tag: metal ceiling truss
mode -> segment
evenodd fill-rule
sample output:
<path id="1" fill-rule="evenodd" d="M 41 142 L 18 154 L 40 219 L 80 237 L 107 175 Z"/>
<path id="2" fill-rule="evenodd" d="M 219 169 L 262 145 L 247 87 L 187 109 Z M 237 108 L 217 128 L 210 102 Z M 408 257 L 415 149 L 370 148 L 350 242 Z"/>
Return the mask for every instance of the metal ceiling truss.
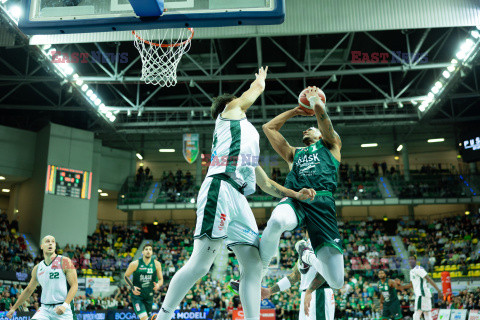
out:
<path id="1" fill-rule="evenodd" d="M 410 54 L 407 59 L 397 54 L 379 34 L 367 32 L 351 32 L 335 35 L 336 39 L 328 49 L 315 49 L 314 35 L 297 36 L 306 49 L 297 51 L 282 38 L 261 37 L 235 39 L 235 48 L 225 51 L 220 40 L 202 40 L 202 53 L 186 53 L 177 70 L 178 78 L 177 93 L 163 92 L 164 88 L 145 85 L 141 79 L 140 55 L 136 56 L 126 64 L 119 64 L 118 59 L 113 62 L 106 58 L 106 63 L 95 63 L 89 58 L 88 67 L 92 72 L 83 74 L 79 71 L 80 79 L 94 88 L 109 110 L 119 112 L 113 128 L 125 139 L 124 134 L 145 133 L 176 130 L 181 126 L 188 128 L 212 127 L 212 122 L 209 118 L 209 106 L 214 97 L 223 93 L 227 82 L 236 82 L 234 94 L 238 94 L 246 89 L 253 78 L 252 70 L 263 65 L 270 65 L 268 81 L 276 85 L 267 85 L 267 90 L 256 103 L 260 106 L 249 117 L 253 123 L 259 125 L 278 113 L 294 106 L 298 92 L 289 85 L 294 81 L 300 81 L 305 85 L 321 82 L 327 95 L 329 113 L 335 124 L 362 127 L 366 122 L 380 126 L 411 125 L 419 122 L 419 113 L 411 102 L 425 99 L 427 91 L 424 80 L 432 73 L 450 66 L 449 60 L 442 62 L 437 59 L 455 29 L 450 29 L 443 37 L 435 38 L 431 29 L 425 29 L 414 42 L 408 32 L 401 32 L 398 42 L 404 41 Z M 73 95 L 66 96 L 59 88 L 57 77 L 38 75 L 38 70 L 49 67 L 47 61 L 39 61 L 39 65 L 29 71 L 29 58 L 27 58 L 25 72 L 21 72 L 0 57 L 0 63 L 12 72 L 0 76 L 0 86 L 12 86 L 12 91 L 0 98 L 0 109 L 77 111 L 89 109 L 72 103 Z M 480 96 L 474 65 L 474 84 L 459 80 L 459 85 L 464 91 L 450 96 L 448 107 L 441 107 L 432 113 L 433 121 L 463 121 Z M 397 60 L 399 64 L 358 64 L 349 60 L 355 41 L 365 42 L 388 53 Z M 45 105 L 22 104 L 16 105 L 8 101 L 7 97 L 26 84 L 45 101 Z M 452 107 L 457 99 L 473 99 L 462 112 Z M 88 53 L 87 45 L 73 44 L 57 47 L 68 51 L 69 46 Z M 94 48 L 107 57 L 105 44 L 93 43 Z M 115 43 L 116 57 L 126 45 L 131 47 L 131 43 Z M 245 61 L 240 58 L 253 51 L 256 60 Z M 430 53 L 434 56 L 426 63 L 420 63 L 424 57 Z M 275 50 L 275 58 L 263 51 L 267 48 Z M 47 84 L 48 93 L 38 88 L 39 84 Z M 292 122 L 306 122 L 301 117 Z M 285 100 L 287 95 L 292 104 L 287 104 Z M 98 127 L 98 132 L 108 131 Z M 278 56 L 285 58 L 279 61 Z"/>

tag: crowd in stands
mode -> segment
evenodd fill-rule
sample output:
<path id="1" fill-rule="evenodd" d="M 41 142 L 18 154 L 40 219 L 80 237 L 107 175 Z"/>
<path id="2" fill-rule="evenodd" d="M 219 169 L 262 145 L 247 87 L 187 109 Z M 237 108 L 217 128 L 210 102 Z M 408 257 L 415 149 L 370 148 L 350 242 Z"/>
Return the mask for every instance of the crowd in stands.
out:
<path id="1" fill-rule="evenodd" d="M 27 249 L 26 239 L 18 233 L 19 227 L 17 219 L 9 222 L 5 212 L 0 214 L 0 271 L 4 271 L 29 272 L 33 267 L 35 262 L 34 258 Z"/>
<path id="2" fill-rule="evenodd" d="M 454 175 L 444 175 L 440 176 L 431 176 L 428 178 L 421 176 L 413 176 L 410 182 L 408 182 L 401 180 L 393 182 L 394 189 L 400 198 L 427 198 L 438 197 L 442 198 L 449 197 L 464 197 L 466 194 L 462 187 L 462 184 L 458 176 Z"/>
<path id="3" fill-rule="evenodd" d="M 378 281 L 377 270 L 387 270 L 387 278 L 404 280 L 400 272 L 400 261 L 394 257 L 394 251 L 382 221 L 343 222 L 339 221 L 339 230 L 343 240 L 345 264 L 345 286 L 335 292 L 336 319 L 361 318 L 378 318 L 380 310 L 380 297 L 377 286 Z M 428 256 L 427 260 L 417 259 L 423 263 L 428 263 L 427 267 L 432 272 L 434 267 L 462 263 L 477 263 L 479 257 L 471 254 L 478 241 L 476 237 L 480 232 L 480 219 L 478 215 L 448 218 L 433 222 L 411 221 L 402 221 L 399 225 L 397 232 L 401 235 L 408 250 L 420 256 Z M 132 258 L 134 249 L 138 247 L 146 231 L 137 227 L 111 226 L 100 224 L 94 234 L 88 237 L 88 245 L 84 247 L 61 246 L 57 243 L 58 253 L 69 256 L 78 267 L 80 273 L 89 268 L 94 268 L 107 275 L 111 272 L 125 270 Z M 182 225 L 166 224 L 157 227 L 153 244 L 154 252 L 163 265 L 164 285 L 155 297 L 154 310 L 158 308 L 165 295 L 171 278 L 187 261 L 193 249 L 192 228 Z M 182 304 L 183 309 L 210 307 L 219 308 L 219 319 L 227 319 L 234 308 L 241 308 L 240 299 L 227 289 L 228 280 L 240 277 L 238 263 L 232 256 L 228 261 L 226 279 L 215 279 L 210 272 L 199 283 L 190 290 Z M 279 245 L 279 259 L 273 261 L 271 271 L 263 284 L 270 286 L 292 270 L 298 258 L 294 245 L 297 241 L 305 237 L 305 233 L 298 229 L 291 232 L 284 233 Z M 91 310 L 131 308 L 128 287 L 121 285 L 111 297 L 97 297 L 85 295 L 78 296 L 75 300 L 76 310 Z M 277 319 L 297 320 L 301 300 L 297 283 L 288 291 L 272 296 L 272 300 L 277 308 Z M 462 309 L 480 308 L 480 288 L 473 291 L 462 292 L 450 301 L 437 303 L 436 307 Z M 20 285 L 6 286 L 0 284 L 0 306 L 8 309 L 8 305 L 15 302 L 22 290 Z M 413 314 L 414 298 L 412 290 L 398 292 L 405 320 Z M 0 231 L 2 239 L 12 235 L 11 225 L 3 215 L 0 221 Z M 36 310 L 39 306 L 38 290 L 21 310 Z"/>
<path id="4" fill-rule="evenodd" d="M 153 176 L 148 166 L 144 170 L 143 166 L 140 166 L 135 177 L 135 183 L 137 187 L 142 187 L 148 182 L 153 180 Z"/>
<path id="5" fill-rule="evenodd" d="M 67 245 L 63 246 L 57 242 L 57 251 L 58 253 L 69 257 L 77 268 L 78 273 L 86 273 L 91 274 L 89 270 L 94 270 L 94 274 L 99 275 L 119 277 L 118 273 L 126 269 L 141 242 L 143 230 L 138 228 L 138 226 L 130 226 L 99 224 L 96 230 L 93 234 L 88 236 L 87 246 L 75 246 Z"/>
<path id="6" fill-rule="evenodd" d="M 191 198 L 196 199 L 196 190 L 194 181 L 195 179 L 192 175 L 190 171 L 188 171 L 185 173 L 180 169 L 178 169 L 175 174 L 175 176 L 171 170 L 168 173 L 164 171 L 160 181 L 161 183 L 161 195 L 159 199 L 166 198 L 168 202 L 190 202 Z"/>
<path id="7" fill-rule="evenodd" d="M 402 236 L 404 244 L 409 252 L 417 255 L 422 265 L 428 272 L 442 271 L 446 268 L 454 272 L 453 276 L 472 276 L 477 263 L 480 263 L 480 256 L 478 252 L 475 248 L 477 247 L 480 233 L 480 216 L 478 215 L 469 215 L 457 216 L 429 222 L 423 221 L 402 221 L 398 224 L 397 233 Z M 434 273 L 434 277 L 438 276 Z"/>

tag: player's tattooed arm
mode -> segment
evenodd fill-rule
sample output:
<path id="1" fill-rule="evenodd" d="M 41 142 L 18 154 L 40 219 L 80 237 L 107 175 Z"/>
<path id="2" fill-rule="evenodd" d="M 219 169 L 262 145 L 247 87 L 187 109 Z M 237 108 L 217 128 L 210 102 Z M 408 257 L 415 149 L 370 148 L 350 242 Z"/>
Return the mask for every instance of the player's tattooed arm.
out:
<path id="1" fill-rule="evenodd" d="M 310 103 L 310 105 L 314 104 L 314 109 L 317 120 L 318 126 L 322 134 L 322 140 L 328 145 L 330 149 L 334 147 L 341 149 L 342 145 L 341 139 L 334 129 L 330 118 L 327 113 L 325 103 L 317 96 L 317 87 L 310 87 L 310 91 L 306 92 L 306 96 Z"/>
<path id="2" fill-rule="evenodd" d="M 298 263 L 293 267 L 292 271 L 293 269 L 292 273 L 287 276 L 287 277 L 292 285 L 300 281 L 301 277 L 301 275 L 298 269 Z M 277 283 L 275 285 L 270 288 L 271 292 L 272 295 L 281 291 L 277 281 Z"/>
<path id="3" fill-rule="evenodd" d="M 287 276 L 290 281 L 291 285 L 292 284 L 299 282 L 301 278 L 301 276 L 300 272 L 298 268 L 298 261 L 293 268 L 293 272 L 289 275 Z"/>
<path id="4" fill-rule="evenodd" d="M 313 292 L 319 288 L 325 283 L 325 279 L 317 272 L 314 279 L 312 281 L 307 289 L 307 292 Z"/>
<path id="5" fill-rule="evenodd" d="M 263 169 L 258 165 L 255 170 L 256 178 L 256 182 L 259 187 L 265 192 L 273 196 L 278 198 L 289 197 L 299 200 L 305 200 L 309 199 L 313 200 L 316 194 L 315 189 L 308 189 L 304 188 L 298 192 L 286 188 L 277 183 L 269 178 Z"/>

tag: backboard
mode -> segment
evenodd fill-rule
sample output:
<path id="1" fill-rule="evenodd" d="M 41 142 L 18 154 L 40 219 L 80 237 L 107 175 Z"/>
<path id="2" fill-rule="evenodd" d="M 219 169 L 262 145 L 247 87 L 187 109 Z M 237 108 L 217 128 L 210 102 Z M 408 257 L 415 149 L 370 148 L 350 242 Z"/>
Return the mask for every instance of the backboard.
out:
<path id="1" fill-rule="evenodd" d="M 26 13 L 19 23 L 19 27 L 24 33 L 32 35 L 45 34 L 64 34 L 98 32 L 170 28 L 195 27 L 216 27 L 246 25 L 255 25 L 278 24 L 283 22 L 285 14 L 285 0 L 165 0 L 164 5 L 165 11 L 162 16 L 151 19 L 142 19 L 136 16 L 129 0 L 23 0 L 23 6 Z"/>

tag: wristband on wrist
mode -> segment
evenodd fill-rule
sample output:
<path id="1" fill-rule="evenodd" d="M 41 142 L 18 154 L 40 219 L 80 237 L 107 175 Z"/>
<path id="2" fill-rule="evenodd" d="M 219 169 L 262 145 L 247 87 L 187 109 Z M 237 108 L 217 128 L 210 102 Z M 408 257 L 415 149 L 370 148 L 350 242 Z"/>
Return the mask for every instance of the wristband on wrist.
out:
<path id="1" fill-rule="evenodd" d="M 65 302 L 62 304 L 63 308 L 64 306 L 67 310 L 69 306 L 69 304 Z"/>
<path id="2" fill-rule="evenodd" d="M 313 109 L 313 107 L 316 103 L 317 100 L 316 100 L 318 97 L 313 96 L 308 99 L 308 100 L 310 104 L 310 108 L 311 106 Z"/>
<path id="3" fill-rule="evenodd" d="M 280 290 L 280 291 L 284 291 L 291 287 L 291 284 L 289 279 L 287 278 L 289 277 L 284 277 L 277 283 Z"/>

